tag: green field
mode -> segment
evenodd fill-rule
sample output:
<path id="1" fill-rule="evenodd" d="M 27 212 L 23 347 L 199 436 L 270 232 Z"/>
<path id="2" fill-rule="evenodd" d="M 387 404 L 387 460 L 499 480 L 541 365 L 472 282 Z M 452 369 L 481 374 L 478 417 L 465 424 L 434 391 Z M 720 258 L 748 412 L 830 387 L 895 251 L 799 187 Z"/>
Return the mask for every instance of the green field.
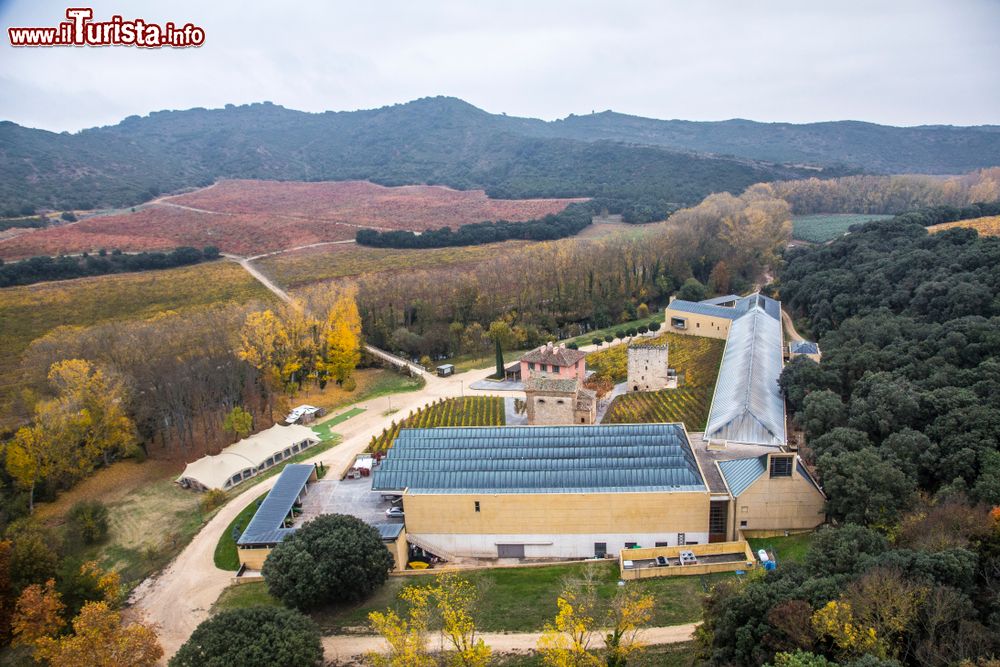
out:
<path id="1" fill-rule="evenodd" d="M 814 533 L 801 533 L 786 537 L 752 538 L 747 540 L 755 554 L 759 549 L 763 548 L 773 555 L 775 560 L 779 565 L 783 561 L 802 563 L 811 544 Z"/>
<path id="2" fill-rule="evenodd" d="M 894 216 L 886 215 L 856 214 L 820 214 L 816 215 L 793 216 L 793 239 L 816 243 L 822 243 L 838 237 L 848 232 L 849 228 L 853 225 L 872 221 L 888 219 Z"/>
<path id="3" fill-rule="evenodd" d="M 463 574 L 480 588 L 481 600 L 477 614 L 477 625 L 480 630 L 490 632 L 521 632 L 538 631 L 555 616 L 557 599 L 567 578 L 579 577 L 585 567 L 596 567 L 597 594 L 604 599 L 609 599 L 616 592 L 619 574 L 617 561 L 602 561 L 593 563 L 511 568 L 497 568 L 469 571 Z M 703 577 L 687 576 L 650 579 L 629 583 L 650 592 L 657 599 L 651 626 L 666 626 L 699 621 L 702 613 L 701 601 L 714 582 L 732 575 L 720 574 Z M 405 606 L 397 596 L 406 585 L 432 584 L 433 578 L 415 577 L 393 577 L 373 596 L 361 604 L 334 606 L 314 612 L 312 616 L 326 634 L 368 633 L 367 617 L 370 612 L 392 608 L 401 612 Z M 215 608 L 222 609 L 277 603 L 267 593 L 264 582 L 231 586 L 219 599 Z"/>
<path id="4" fill-rule="evenodd" d="M 268 493 L 265 492 L 252 502 L 238 514 L 222 533 L 216 547 L 214 554 L 214 564 L 220 569 L 234 572 L 239 570 L 239 562 L 236 541 L 238 539 L 237 530 L 242 533 Z"/>
<path id="5" fill-rule="evenodd" d="M 488 396 L 474 396 L 444 399 L 423 407 L 399 422 L 395 422 L 376 437 L 372 438 L 368 451 L 375 452 L 386 451 L 391 445 L 401 428 L 419 428 L 453 426 L 488 426 L 505 424 L 504 398 Z"/>

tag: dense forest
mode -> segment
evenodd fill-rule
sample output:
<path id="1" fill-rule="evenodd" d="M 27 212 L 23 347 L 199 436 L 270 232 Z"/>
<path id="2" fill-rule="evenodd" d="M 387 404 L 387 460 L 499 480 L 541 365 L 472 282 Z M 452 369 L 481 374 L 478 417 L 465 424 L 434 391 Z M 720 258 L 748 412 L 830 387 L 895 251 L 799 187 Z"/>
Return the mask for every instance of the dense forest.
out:
<path id="1" fill-rule="evenodd" d="M 61 280 L 118 273 L 172 268 L 217 259 L 220 253 L 216 247 L 206 247 L 201 250 L 190 247 L 180 247 L 170 252 L 147 252 L 128 254 L 113 249 L 110 253 L 103 250 L 94 255 L 86 253 L 79 256 L 35 257 L 22 261 L 6 263 L 0 258 L 0 287 L 26 285 L 49 280 Z"/>
<path id="2" fill-rule="evenodd" d="M 761 579 L 718 586 L 709 598 L 704 638 L 707 656 L 716 664 L 760 665 L 780 655 L 775 664 L 922 665 L 950 665 L 995 654 L 1000 626 L 1000 525 L 990 508 L 1000 505 L 1000 258 L 1000 238 L 979 238 L 974 230 L 955 229 L 929 235 L 923 225 L 955 214 L 934 208 L 863 226 L 829 245 L 790 252 L 779 282 L 782 301 L 821 342 L 822 364 L 799 358 L 786 367 L 781 380 L 790 413 L 807 434 L 803 455 L 814 464 L 828 498 L 828 513 L 835 526 L 820 530 L 802 567 L 788 563 Z"/>
<path id="3" fill-rule="evenodd" d="M 431 98 L 374 110 L 313 114 L 290 110 L 268 103 L 214 110 L 196 109 L 131 117 L 114 126 L 57 134 L 0 122 L 0 212 L 26 216 L 34 209 L 86 209 L 132 205 L 184 187 L 205 186 L 220 178 L 291 180 L 370 180 L 384 185 L 439 184 L 461 189 L 484 188 L 491 197 L 506 198 L 599 196 L 648 202 L 639 206 L 692 205 L 715 190 L 738 191 L 756 182 L 815 175 L 813 170 L 622 143 L 528 136 L 517 130 L 518 123 L 450 98 Z"/>

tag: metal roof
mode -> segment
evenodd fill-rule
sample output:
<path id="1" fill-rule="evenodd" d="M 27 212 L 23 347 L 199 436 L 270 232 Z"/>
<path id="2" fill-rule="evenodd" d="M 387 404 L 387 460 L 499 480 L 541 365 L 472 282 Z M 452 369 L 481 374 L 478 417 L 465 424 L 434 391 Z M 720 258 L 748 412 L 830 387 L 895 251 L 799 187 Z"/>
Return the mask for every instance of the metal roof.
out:
<path id="1" fill-rule="evenodd" d="M 282 471 L 271 490 L 260 505 L 244 532 L 237 541 L 238 545 L 268 545 L 280 543 L 288 534 L 294 532 L 295 528 L 283 528 L 283 523 L 313 471 L 315 466 L 309 464 L 288 464 Z"/>
<path id="2" fill-rule="evenodd" d="M 383 541 L 392 541 L 397 539 L 403 530 L 404 524 L 396 522 L 398 523 L 384 523 L 374 524 L 374 527 L 378 530 L 380 537 Z"/>
<path id="3" fill-rule="evenodd" d="M 768 314 L 763 305 L 758 304 L 733 322 L 730 328 L 705 432 L 706 438 L 765 445 L 782 446 L 786 443 L 784 403 L 778 382 L 783 363 L 781 322 Z"/>
<path id="4" fill-rule="evenodd" d="M 795 341 L 790 344 L 790 352 L 796 354 L 819 354 L 819 349 L 817 343 L 803 340 L 804 341 Z"/>
<path id="5" fill-rule="evenodd" d="M 781 317 L 780 302 L 757 292 L 741 298 L 736 302 L 735 309 L 744 313 L 749 311 L 756 307 L 763 309 L 769 315 L 773 318 L 780 321 Z"/>
<path id="6" fill-rule="evenodd" d="M 408 489 L 410 493 L 530 493 L 656 491 L 704 491 L 706 487 L 681 424 L 623 424 L 619 425 L 467 427 L 401 430 L 387 456 L 373 474 L 373 490 L 383 491 Z"/>
<path id="7" fill-rule="evenodd" d="M 739 496 L 748 488 L 766 471 L 767 454 L 756 457 L 718 462 L 719 467 L 733 497 Z"/>
<path id="8" fill-rule="evenodd" d="M 672 310 L 676 311 L 718 317 L 733 320 L 744 314 L 735 308 L 714 305 L 677 299 L 670 303 L 667 308 L 668 311 Z"/>
<path id="9" fill-rule="evenodd" d="M 573 393 L 577 391 L 578 387 L 578 380 L 576 377 L 570 378 L 564 378 L 541 376 L 533 376 L 524 381 L 524 391 L 530 391 L 564 393 Z"/>
<path id="10" fill-rule="evenodd" d="M 732 294 L 725 295 L 707 299 L 700 301 L 699 303 L 710 305 L 718 305 L 737 302 L 740 298 L 738 295 Z"/>

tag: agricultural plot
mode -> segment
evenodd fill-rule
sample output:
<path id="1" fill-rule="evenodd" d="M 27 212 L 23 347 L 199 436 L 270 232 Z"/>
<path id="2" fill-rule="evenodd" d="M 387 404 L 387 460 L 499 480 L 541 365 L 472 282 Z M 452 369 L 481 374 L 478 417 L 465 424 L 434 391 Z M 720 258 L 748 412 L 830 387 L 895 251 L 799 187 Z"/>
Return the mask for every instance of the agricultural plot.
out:
<path id="1" fill-rule="evenodd" d="M 384 452 L 390 448 L 401 428 L 426 428 L 456 426 L 496 426 L 505 424 L 505 416 L 504 399 L 500 397 L 484 396 L 466 397 L 443 399 L 423 407 L 400 422 L 395 422 L 376 437 L 372 438 L 368 450 L 372 452 Z"/>
<path id="2" fill-rule="evenodd" d="M 947 229 L 958 228 L 969 228 L 977 230 L 980 236 L 1000 236 L 1000 216 L 985 217 L 955 221 L 932 226 L 927 229 L 931 233 L 936 233 Z"/>
<path id="3" fill-rule="evenodd" d="M 525 245 L 525 241 L 509 241 L 495 244 L 427 249 L 399 249 L 366 247 L 353 244 L 338 244 L 300 250 L 263 258 L 254 262 L 264 273 L 287 288 L 294 288 L 317 282 L 350 276 L 388 271 L 401 271 L 437 268 L 474 263 Z"/>
<path id="4" fill-rule="evenodd" d="M 894 217 L 887 215 L 856 214 L 820 214 L 817 215 L 793 216 L 793 239 L 816 243 L 822 243 L 838 237 L 848 232 L 850 227 L 856 224 L 887 219 Z"/>
<path id="5" fill-rule="evenodd" d="M 659 391 L 630 393 L 619 396 L 613 401 L 601 423 L 648 423 L 681 422 L 692 431 L 704 429 L 725 345 L 723 340 L 678 334 L 668 332 L 651 340 L 656 343 L 667 343 L 670 366 L 676 369 L 681 380 L 679 388 Z M 588 367 L 615 383 L 624 382 L 627 376 L 627 346 L 621 345 L 587 355 Z"/>
<path id="6" fill-rule="evenodd" d="M 225 261 L 151 272 L 104 276 L 0 289 L 0 416 L 0 424 L 5 424 L 6 412 L 2 406 L 17 388 L 20 356 L 33 340 L 60 326 L 87 326 L 109 321 L 146 318 L 164 311 L 177 310 L 223 302 L 271 301 L 273 296 L 238 265 Z"/>
<path id="7" fill-rule="evenodd" d="M 73 224 L 43 229 L 0 240 L 0 258 L 9 259 L 119 248 L 125 251 L 160 250 L 183 246 L 216 246 L 225 252 L 249 256 L 315 244 L 353 240 L 359 228 L 420 231 L 489 220 L 525 221 L 563 210 L 573 199 L 494 200 L 480 190 L 460 191 L 438 186 L 385 187 L 361 181 L 311 183 L 233 180 L 191 193 L 163 198 L 132 211 L 88 218 Z"/>

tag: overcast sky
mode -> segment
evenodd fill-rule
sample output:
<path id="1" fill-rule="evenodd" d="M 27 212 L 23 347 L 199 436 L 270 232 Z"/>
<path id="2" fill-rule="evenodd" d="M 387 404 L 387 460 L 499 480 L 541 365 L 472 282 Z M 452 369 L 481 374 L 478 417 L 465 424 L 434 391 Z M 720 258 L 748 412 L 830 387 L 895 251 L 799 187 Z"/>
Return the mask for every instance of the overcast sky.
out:
<path id="1" fill-rule="evenodd" d="M 121 0 L 70 4 L 93 6 L 96 20 L 116 14 L 156 22 L 194 23 L 206 29 L 206 45 L 192 49 L 84 48 L 11 48 L 5 31 L 9 26 L 50 26 L 62 21 L 67 4 L 38 0 L 0 0 L 0 20 L 4 29 L 0 51 L 0 119 L 60 131 L 115 123 L 130 114 L 268 100 L 290 108 L 313 111 L 371 108 L 437 94 L 459 97 L 490 112 L 550 119 L 608 109 L 650 117 L 713 120 L 733 118 L 799 122 L 852 119 L 899 125 L 936 124 L 1000 124 L 1000 0 L 800 0 L 788 1 L 473 0 L 446 2 L 419 0 L 297 1 Z"/>

